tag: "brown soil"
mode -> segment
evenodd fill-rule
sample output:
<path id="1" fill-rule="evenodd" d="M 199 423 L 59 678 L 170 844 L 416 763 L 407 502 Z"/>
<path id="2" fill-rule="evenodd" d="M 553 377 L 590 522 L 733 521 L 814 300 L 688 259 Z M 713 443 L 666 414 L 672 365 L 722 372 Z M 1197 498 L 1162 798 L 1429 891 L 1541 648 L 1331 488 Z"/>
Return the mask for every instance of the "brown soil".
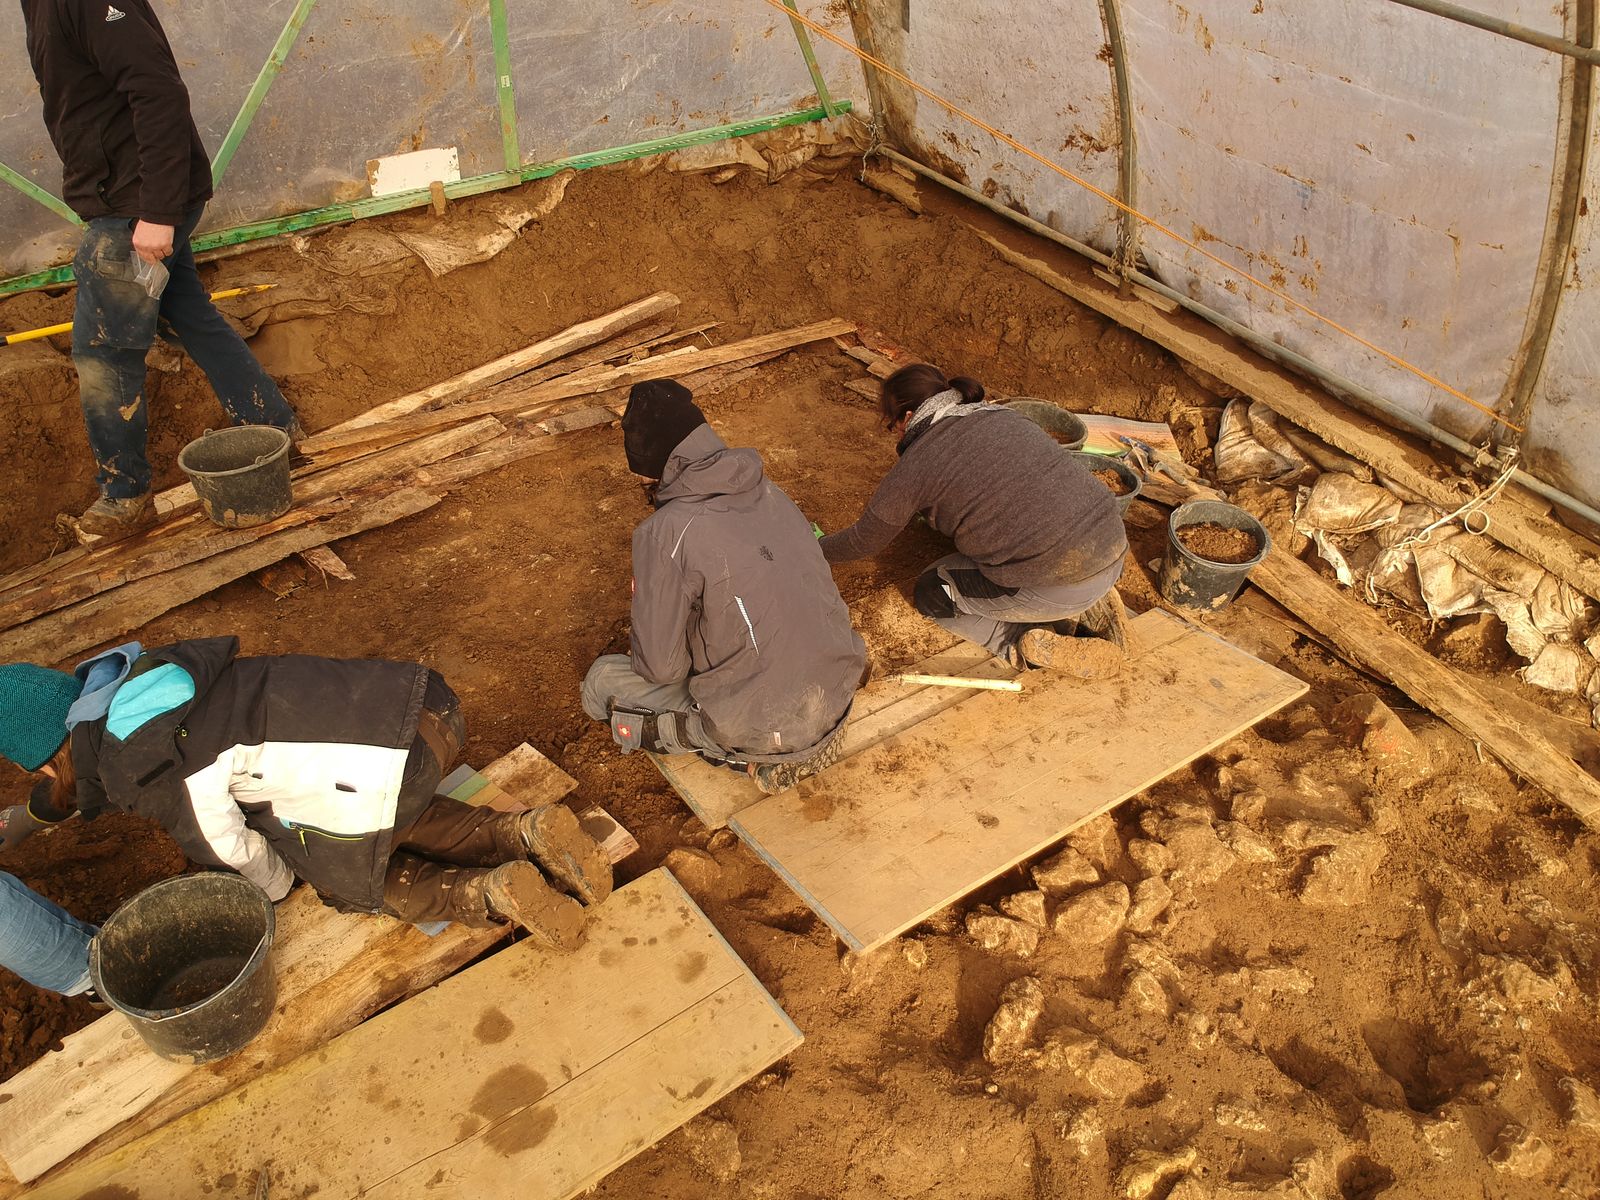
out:
<path id="1" fill-rule="evenodd" d="M 1099 480 L 1115 495 L 1122 496 L 1132 491 L 1131 487 L 1120 473 L 1110 468 L 1093 469 L 1092 474 Z"/>
<path id="2" fill-rule="evenodd" d="M 1074 836 L 1099 880 L 1174 898 L 1164 912 L 1099 938 L 1045 932 L 1031 957 L 985 948 L 965 932 L 964 917 L 1033 886 L 1021 867 L 868 959 L 843 958 L 828 931 L 752 853 L 693 819 L 642 756 L 621 757 L 577 705 L 578 682 L 594 655 L 626 645 L 630 532 L 647 511 L 611 429 L 566 434 L 561 449 L 486 477 L 423 515 L 338 545 L 357 580 L 308 584 L 280 600 L 246 579 L 132 632 L 146 643 L 235 632 L 248 652 L 411 657 L 444 671 L 464 699 L 470 761 L 482 764 L 526 739 L 578 779 L 581 799 L 606 805 L 642 843 L 622 878 L 647 871 L 680 845 L 707 850 L 716 861 L 695 898 L 808 1037 L 796 1053 L 713 1108 L 715 1137 L 703 1121 L 619 1169 L 596 1189 L 599 1198 L 735 1196 L 804 1200 L 1307 1196 L 1325 1200 L 1490 1195 L 1519 1200 L 1600 1192 L 1594 1135 L 1568 1120 L 1563 1078 L 1600 1079 L 1600 921 L 1592 905 L 1600 838 L 1440 723 L 1385 691 L 1427 753 L 1409 766 L 1375 762 L 1333 733 L 1335 703 L 1374 684 L 1238 605 L 1229 635 L 1312 683 L 1310 696 Z M 314 430 L 660 287 L 684 297 L 683 322 L 719 320 L 718 341 L 839 313 L 876 327 L 916 356 L 977 377 L 998 394 L 1043 394 L 1077 408 L 1153 420 L 1201 410 L 1214 429 L 1215 403 L 1161 351 L 998 263 L 947 199 L 924 188 L 921 219 L 846 179 L 776 184 L 590 172 L 575 180 L 563 205 L 494 260 L 432 281 L 419 267 L 325 278 L 283 247 L 217 264 L 219 284 L 274 276 L 349 303 L 335 315 L 286 306 L 258 342 Z M 825 344 L 779 359 L 704 405 L 728 440 L 761 448 L 772 478 L 827 530 L 852 521 L 895 454 L 868 401 L 845 387 L 861 369 Z M 50 515 L 93 494 L 65 358 L 45 345 L 27 371 L 0 359 L 0 464 L 14 482 L 0 555 L 13 565 L 48 548 Z M 181 868 L 160 839 L 99 825 L 34 841 L 27 878 L 88 917 L 101 916 L 133 881 L 127 854 L 157 873 Z M 904 616 L 912 579 L 948 543 L 915 524 L 882 557 L 836 570 L 879 669 L 912 661 L 928 628 Z M 189 365 L 153 378 L 155 460 L 169 483 L 177 446 L 218 418 L 202 382 Z M 1032 1037 L 1015 1055 L 985 1059 L 983 1037 L 1008 984 L 1036 978 L 1044 1000 Z M 1136 611 L 1151 606 L 1165 523 L 1136 528 L 1121 591 Z M 76 1026 L 87 1014 L 15 989 L 5 998 L 36 1044 Z M 0 329 L 63 315 L 65 300 L 30 297 L 0 306 Z M 334 249 L 365 228 L 431 227 L 431 217 L 414 216 L 329 233 L 312 244 Z M 1135 1180 L 1149 1153 L 1192 1162 L 1190 1182 L 1175 1167 Z M 107 848 L 104 859 L 72 859 L 73 844 Z M 22 796 L 20 778 L 0 788 L 0 803 Z M 1074 270 L 1037 242 L 1029 252 Z"/>
<path id="3" fill-rule="evenodd" d="M 1238 564 L 1250 561 L 1260 552 L 1260 542 L 1256 535 L 1246 530 L 1229 528 L 1213 522 L 1208 522 L 1181 527 L 1177 532 L 1177 540 L 1193 554 L 1213 562 L 1225 564 Z"/>

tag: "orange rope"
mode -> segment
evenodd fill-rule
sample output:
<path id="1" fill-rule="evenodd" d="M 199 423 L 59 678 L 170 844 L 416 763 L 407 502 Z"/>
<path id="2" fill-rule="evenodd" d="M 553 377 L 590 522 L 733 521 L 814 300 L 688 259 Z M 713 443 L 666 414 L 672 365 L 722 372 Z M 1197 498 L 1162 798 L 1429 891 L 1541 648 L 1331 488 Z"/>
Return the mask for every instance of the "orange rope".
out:
<path id="1" fill-rule="evenodd" d="M 945 108 L 951 114 L 974 125 L 1005 144 L 1088 191 L 1105 202 L 1341 334 L 1451 396 L 1467 404 L 1515 432 L 1524 432 L 1522 427 L 1407 360 L 1387 350 L 1200 245 L 1014 139 L 876 57 L 868 53 L 809 18 L 785 6 L 781 0 L 763 1 L 861 60 Z"/>

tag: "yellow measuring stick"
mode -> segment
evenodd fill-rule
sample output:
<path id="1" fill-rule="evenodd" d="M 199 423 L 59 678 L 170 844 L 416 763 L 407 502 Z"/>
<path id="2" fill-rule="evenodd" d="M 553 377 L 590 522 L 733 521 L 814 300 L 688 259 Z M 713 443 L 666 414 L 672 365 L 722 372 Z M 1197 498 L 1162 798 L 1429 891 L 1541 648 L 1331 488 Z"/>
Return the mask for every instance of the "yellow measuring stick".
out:
<path id="1" fill-rule="evenodd" d="M 0 345 L 11 345 L 69 332 L 72 328 L 72 322 L 68 322 L 0 337 Z M 214 301 L 266 291 L 276 287 L 275 283 L 262 284 L 223 290 L 211 294 L 210 299 Z"/>

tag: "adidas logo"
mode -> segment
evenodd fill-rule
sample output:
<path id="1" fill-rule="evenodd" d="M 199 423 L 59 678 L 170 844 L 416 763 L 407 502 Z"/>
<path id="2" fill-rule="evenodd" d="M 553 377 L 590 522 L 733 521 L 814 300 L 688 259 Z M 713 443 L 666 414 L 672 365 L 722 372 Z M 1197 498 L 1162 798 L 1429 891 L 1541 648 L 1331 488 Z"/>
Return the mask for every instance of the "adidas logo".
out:
<path id="1" fill-rule="evenodd" d="M 107 13 L 105 20 L 107 23 L 122 19 L 127 14 L 113 6 L 108 5 Z"/>

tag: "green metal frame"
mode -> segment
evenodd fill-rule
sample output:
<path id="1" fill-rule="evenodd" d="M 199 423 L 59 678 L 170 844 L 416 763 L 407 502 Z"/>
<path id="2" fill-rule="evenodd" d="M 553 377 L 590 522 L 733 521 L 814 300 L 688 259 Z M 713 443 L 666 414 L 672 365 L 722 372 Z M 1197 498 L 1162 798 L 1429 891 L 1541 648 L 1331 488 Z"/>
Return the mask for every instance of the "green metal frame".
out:
<path id="1" fill-rule="evenodd" d="M 505 169 L 509 171 L 519 171 L 522 165 L 510 55 L 509 34 L 505 0 L 488 0 L 496 68 L 496 79 Z"/>
<path id="2" fill-rule="evenodd" d="M 245 99 L 212 163 L 213 185 L 220 183 L 238 148 L 247 133 L 264 101 L 272 83 L 281 71 L 315 5 L 316 0 L 299 0 Z"/>
<path id="3" fill-rule="evenodd" d="M 827 119 L 831 115 L 821 106 L 796 112 L 742 121 L 523 167 L 517 171 L 481 175 L 443 185 L 448 198 L 462 198 L 518 185 L 569 170 L 585 170 L 716 141 Z M 425 206 L 431 201 L 431 192 L 422 189 L 335 205 L 201 235 L 193 239 L 193 248 L 198 252 Z M 70 283 L 73 277 L 71 265 L 64 266 L 0 281 L 0 296 L 37 288 Z M 853 107 L 849 101 L 835 101 L 834 114 L 848 112 Z"/>
<path id="4" fill-rule="evenodd" d="M 791 22 L 816 91 L 819 107 L 781 115 L 757 118 L 570 157 L 545 164 L 522 165 L 510 55 L 509 27 L 505 0 L 488 0 L 505 170 L 444 184 L 446 197 L 461 198 L 514 186 L 566 170 L 583 170 L 707 143 L 831 118 L 853 110 L 851 102 L 833 100 L 818 65 L 806 28 L 792 16 Z M 406 210 L 430 203 L 429 190 L 416 190 L 325 207 L 199 235 L 191 242 L 195 251 L 217 249 L 313 228 Z M 220 182 L 287 60 L 315 6 L 317 0 L 298 0 L 213 160 L 213 182 Z M 76 225 L 84 224 L 63 201 L 0 162 L 0 179 Z M 66 265 L 0 281 L 0 296 L 72 282 L 72 266 Z M 794 0 L 782 0 L 791 13 L 798 13 Z"/>
<path id="5" fill-rule="evenodd" d="M 84 223 L 64 202 L 26 177 L 0 162 L 0 179 L 68 221 L 81 227 Z"/>
<path id="6" fill-rule="evenodd" d="M 803 57 L 813 83 L 818 102 L 828 118 L 835 116 L 837 110 L 819 66 L 807 29 L 795 16 L 791 16 L 790 20 Z M 793 13 L 798 14 L 796 0 L 782 0 L 783 5 Z"/>

